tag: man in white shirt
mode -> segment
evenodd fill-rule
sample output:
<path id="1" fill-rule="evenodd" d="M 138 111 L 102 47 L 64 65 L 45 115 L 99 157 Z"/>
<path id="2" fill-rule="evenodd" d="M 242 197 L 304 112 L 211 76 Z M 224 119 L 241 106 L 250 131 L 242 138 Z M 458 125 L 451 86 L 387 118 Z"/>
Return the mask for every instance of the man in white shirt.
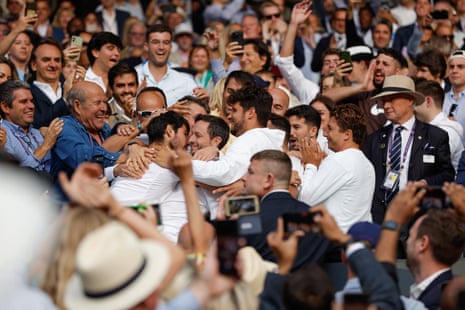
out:
<path id="1" fill-rule="evenodd" d="M 448 59 L 447 67 L 448 77 L 451 84 L 451 89 L 446 93 L 443 107 L 443 111 L 447 116 L 456 120 L 463 126 L 465 126 L 465 50 L 457 50 Z M 462 136 L 462 142 L 465 146 L 465 138 Z"/>
<path id="2" fill-rule="evenodd" d="M 168 60 L 172 47 L 172 33 L 168 26 L 161 24 L 155 24 L 147 30 L 146 41 L 146 45 L 149 52 L 149 57 L 147 61 L 136 67 L 140 84 L 144 79 L 147 86 L 155 86 L 161 88 L 166 95 L 167 105 L 172 106 L 180 99 L 185 96 L 190 95 L 199 96 L 194 89 L 198 89 L 193 78 L 186 74 L 177 72 L 168 66 Z"/>
<path id="3" fill-rule="evenodd" d="M 92 39 L 91 39 L 87 48 L 87 54 L 90 64 L 90 66 L 86 72 L 84 80 L 98 84 L 103 90 L 106 93 L 109 88 L 108 81 L 108 71 L 118 63 L 120 59 L 120 51 L 122 48 L 122 44 L 120 38 L 112 33 L 108 32 L 101 32 L 93 35 Z"/>
<path id="4" fill-rule="evenodd" d="M 115 178 L 111 186 L 111 190 L 113 195 L 121 204 L 128 205 L 144 202 L 149 203 L 162 201 L 174 188 L 178 181 L 178 177 L 170 170 L 152 162 L 141 178 L 137 179 L 122 177 Z M 189 127 L 187 121 L 181 116 L 174 112 L 170 111 L 155 118 L 149 123 L 147 130 L 149 138 L 149 148 L 156 148 L 160 152 L 168 152 L 175 149 L 177 145 L 186 145 L 189 132 Z"/>
<path id="5" fill-rule="evenodd" d="M 436 126 L 446 131 L 449 136 L 449 142 L 451 153 L 451 162 L 457 172 L 457 169 L 460 157 L 464 148 L 462 142 L 463 132 L 463 128 L 461 124 L 454 120 L 449 119 L 442 111 L 442 105 L 444 98 L 444 92 L 439 83 L 434 81 L 422 80 L 424 81 L 417 82 L 415 87 L 417 91 L 425 96 L 425 100 L 422 104 L 414 106 L 416 119 Z"/>
<path id="6" fill-rule="evenodd" d="M 238 180 L 245 174 L 252 155 L 260 151 L 267 149 L 281 150 L 285 134 L 282 130 L 266 128 L 269 113 L 271 112 L 272 101 L 272 97 L 264 90 L 255 86 L 249 86 L 238 90 L 231 94 L 227 103 L 230 110 L 228 116 L 231 126 L 231 132 L 238 137 L 229 147 L 225 155 L 221 157 L 216 161 L 204 161 L 194 160 L 193 165 L 194 177 L 197 181 L 214 186 L 222 186 L 230 184 Z"/>
<path id="7" fill-rule="evenodd" d="M 198 150 L 208 147 L 212 147 L 220 149 L 226 144 L 229 137 L 229 127 L 224 120 L 218 117 L 210 115 L 198 115 L 192 128 L 192 132 L 188 142 L 194 155 Z M 163 234 L 174 242 L 178 242 L 178 235 L 183 225 L 187 223 L 186 200 L 180 183 L 178 183 L 173 190 L 161 203 L 161 213 L 163 221 Z M 210 219 L 215 219 L 218 204 L 216 201 L 219 195 L 212 195 L 210 190 L 203 187 L 197 187 L 197 192 L 202 213 L 209 216 Z"/>
<path id="8" fill-rule="evenodd" d="M 325 134 L 328 140 L 328 147 L 335 152 L 325 157 L 316 139 L 304 139 L 301 143 L 302 162 L 306 165 L 302 183 L 302 187 L 299 199 L 312 206 L 324 204 L 336 221 L 341 230 L 345 232 L 355 223 L 361 221 L 372 221 L 370 212 L 375 184 L 375 171 L 373 166 L 360 149 L 366 135 L 365 123 L 362 114 L 357 106 L 350 104 L 337 106 L 332 112 Z"/>

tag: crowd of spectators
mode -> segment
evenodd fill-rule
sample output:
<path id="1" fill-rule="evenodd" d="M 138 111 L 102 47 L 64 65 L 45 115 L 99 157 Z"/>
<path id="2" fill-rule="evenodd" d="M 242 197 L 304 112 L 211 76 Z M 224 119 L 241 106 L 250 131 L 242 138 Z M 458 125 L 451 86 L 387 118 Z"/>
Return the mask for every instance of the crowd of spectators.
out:
<path id="1" fill-rule="evenodd" d="M 465 0 L 325 0 L 321 1 L 247 0 L 176 1 L 132 0 L 75 1 L 71 0 L 7 0 L 0 12 L 0 223 L 6 255 L 0 259 L 0 309 L 404 309 L 464 309 L 465 275 L 454 275 L 450 269 L 463 255 L 465 248 L 465 14 Z M 413 278 L 409 294 L 401 295 L 395 266 L 404 258 Z M 322 267 L 335 263 L 345 270 L 330 277 Z M 342 290 L 335 292 L 334 279 L 348 279 Z M 243 202 L 239 214 L 232 214 L 231 205 Z"/>

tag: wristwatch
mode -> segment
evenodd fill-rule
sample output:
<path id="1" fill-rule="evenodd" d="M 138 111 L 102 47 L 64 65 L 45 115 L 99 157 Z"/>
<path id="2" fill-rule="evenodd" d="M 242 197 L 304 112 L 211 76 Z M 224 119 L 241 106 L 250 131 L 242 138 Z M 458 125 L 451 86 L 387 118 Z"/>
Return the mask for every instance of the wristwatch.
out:
<path id="1" fill-rule="evenodd" d="M 400 227 L 398 223 L 394 221 L 390 220 L 388 220 L 383 222 L 381 228 L 384 229 L 395 231 L 399 231 L 400 229 Z"/>

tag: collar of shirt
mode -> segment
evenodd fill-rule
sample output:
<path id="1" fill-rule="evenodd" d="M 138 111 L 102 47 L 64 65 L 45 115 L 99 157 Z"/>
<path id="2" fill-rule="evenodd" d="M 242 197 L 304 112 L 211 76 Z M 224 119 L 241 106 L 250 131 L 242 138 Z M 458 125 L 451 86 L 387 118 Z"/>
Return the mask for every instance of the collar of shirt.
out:
<path id="1" fill-rule="evenodd" d="M 49 25 L 48 21 L 47 23 L 41 24 L 37 26 L 37 30 L 38 34 L 42 37 L 47 37 L 47 33 Z"/>
<path id="2" fill-rule="evenodd" d="M 149 82 L 155 85 L 157 85 L 161 82 L 169 77 L 173 70 L 170 67 L 168 63 L 167 67 L 167 71 L 165 75 L 161 78 L 159 82 L 156 81 L 151 74 L 150 70 L 149 69 L 149 61 L 146 61 L 142 66 L 143 77 L 141 78 L 145 77 L 147 80 L 147 82 Z"/>
<path id="3" fill-rule="evenodd" d="M 117 10 L 113 9 L 110 16 L 107 10 L 103 10 L 102 15 L 103 22 L 102 22 L 104 30 L 105 31 L 111 32 L 116 35 L 118 35 L 118 28 L 116 20 L 116 11 Z"/>
<path id="4" fill-rule="evenodd" d="M 413 299 L 418 299 L 420 296 L 424 291 L 438 276 L 444 272 L 448 271 L 451 268 L 446 268 L 438 271 L 417 284 L 412 284 L 410 287 L 410 297 L 415 298 Z"/>
<path id="5" fill-rule="evenodd" d="M 267 193 L 262 197 L 260 201 L 263 201 L 265 198 L 266 197 L 271 194 L 274 193 L 278 192 L 282 192 L 289 193 L 289 191 L 288 190 L 280 189 L 275 189 L 277 190 L 273 190 Z"/>
<path id="6" fill-rule="evenodd" d="M 415 118 L 413 115 L 411 118 L 404 123 L 399 125 L 397 124 L 393 124 L 393 132 L 397 127 L 401 126 L 405 129 L 407 129 L 403 131 L 407 131 L 409 134 L 412 129 L 415 122 Z"/>
<path id="7" fill-rule="evenodd" d="M 3 126 L 8 128 L 13 132 L 19 133 L 19 134 L 23 136 L 27 135 L 23 128 L 16 124 L 11 122 L 4 119 L 2 125 Z M 31 133 L 32 124 L 30 124 L 28 129 L 28 133 Z"/>
<path id="8" fill-rule="evenodd" d="M 119 104 L 113 96 L 108 103 L 111 105 L 113 104 L 114 107 L 116 111 L 112 112 L 113 113 L 118 114 L 123 120 L 127 122 L 131 122 L 132 120 L 131 118 L 126 115 L 124 110 Z"/>
<path id="9" fill-rule="evenodd" d="M 48 97 L 53 104 L 57 102 L 58 100 L 62 98 L 62 91 L 61 84 L 59 81 L 57 92 L 47 83 L 43 83 L 35 80 L 33 83 L 36 86 Z"/>
<path id="10" fill-rule="evenodd" d="M 102 78 L 99 76 L 95 74 L 91 67 L 89 67 L 86 72 L 84 80 L 87 81 L 93 82 L 97 84 L 103 89 L 104 93 L 106 93 L 106 88 Z"/>
<path id="11" fill-rule="evenodd" d="M 455 99 L 453 88 L 451 88 L 449 92 L 445 95 L 449 96 L 449 97 L 453 103 L 457 103 L 457 101 L 458 101 L 465 96 L 465 90 L 459 93 L 457 100 L 456 97 Z"/>

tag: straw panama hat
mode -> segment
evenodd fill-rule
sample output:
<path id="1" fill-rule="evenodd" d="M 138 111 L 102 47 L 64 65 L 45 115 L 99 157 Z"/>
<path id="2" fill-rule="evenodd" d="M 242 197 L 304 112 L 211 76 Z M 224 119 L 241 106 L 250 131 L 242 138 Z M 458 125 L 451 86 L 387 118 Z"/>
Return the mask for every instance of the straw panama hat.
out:
<path id="1" fill-rule="evenodd" d="M 76 257 L 76 271 L 68 283 L 65 294 L 65 304 L 68 309 L 106 309 L 111 310 L 131 308 L 141 302 L 153 292 L 159 285 L 169 269 L 170 256 L 168 250 L 160 242 L 139 239 L 131 229 L 119 222 L 111 222 L 94 231 L 85 237 L 79 246 Z"/>
<path id="2" fill-rule="evenodd" d="M 423 103 L 425 99 L 424 95 L 415 91 L 415 85 L 413 80 L 409 77 L 402 75 L 393 75 L 385 77 L 385 78 L 381 92 L 377 95 L 370 98 L 370 102 L 381 100 L 385 97 L 393 95 L 409 95 L 413 97 L 415 102 L 415 105 L 419 105 Z"/>

